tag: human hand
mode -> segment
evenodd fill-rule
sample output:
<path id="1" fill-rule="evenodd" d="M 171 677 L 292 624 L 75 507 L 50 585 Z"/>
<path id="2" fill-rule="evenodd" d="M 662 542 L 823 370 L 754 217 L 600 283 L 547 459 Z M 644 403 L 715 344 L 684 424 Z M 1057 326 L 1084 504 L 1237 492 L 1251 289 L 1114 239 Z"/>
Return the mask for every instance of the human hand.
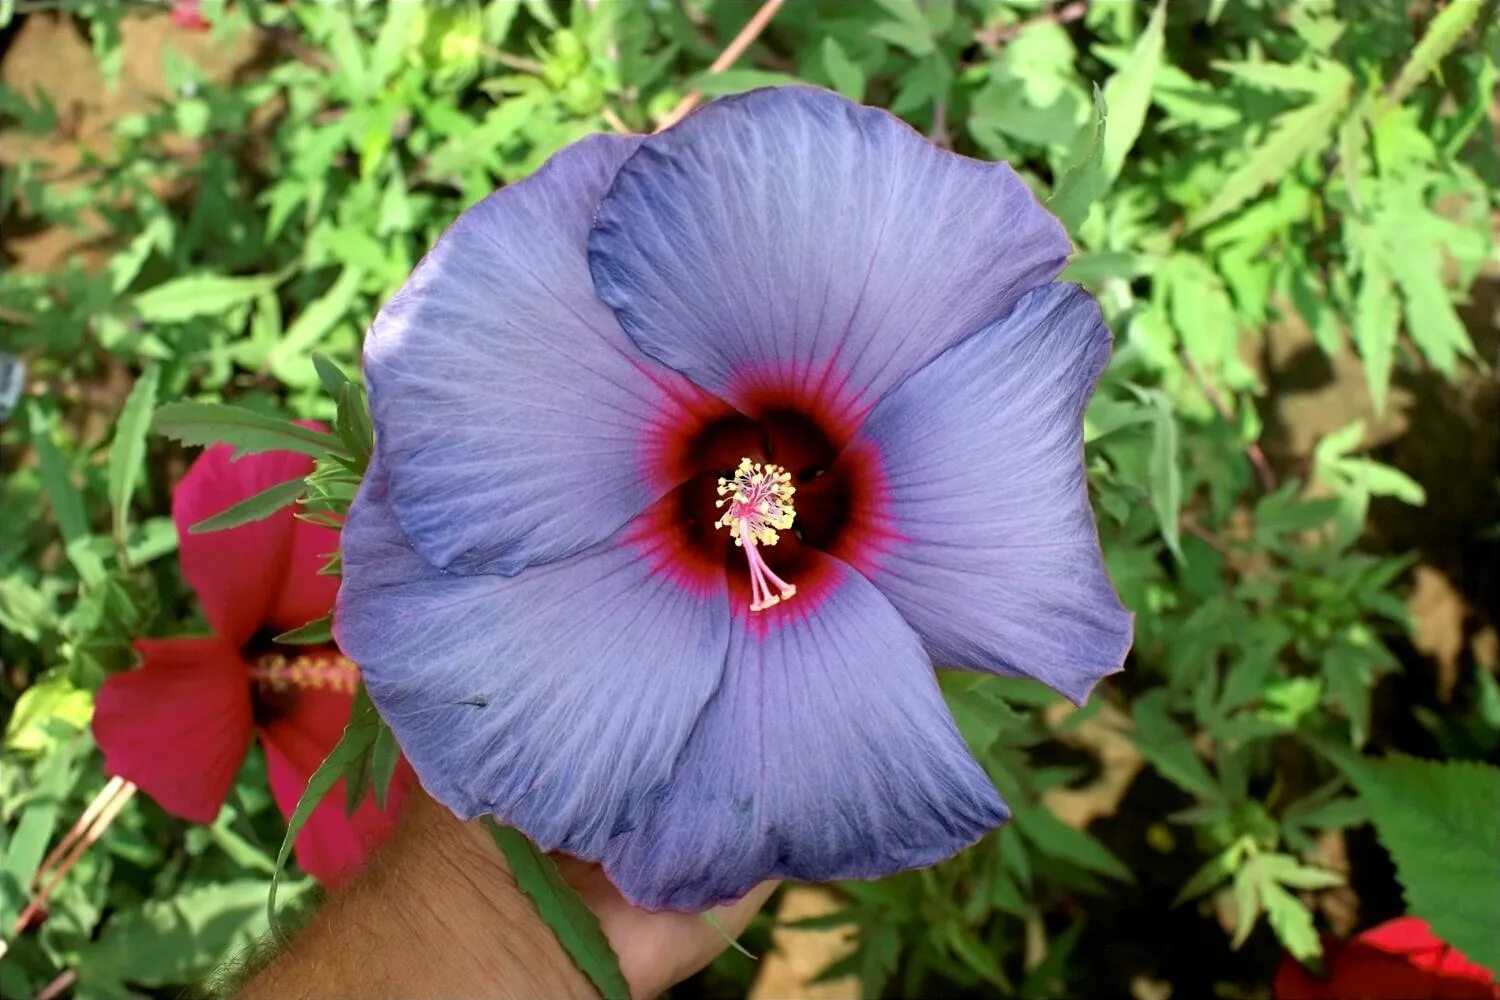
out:
<path id="1" fill-rule="evenodd" d="M 411 796 L 403 824 L 391 842 L 346 890 L 335 893 L 291 947 L 248 985 L 242 995 L 249 1000 L 298 997 L 481 997 L 592 996 L 597 991 L 575 966 L 516 883 L 501 853 L 480 822 L 463 823 L 420 791 Z M 597 915 L 635 998 L 652 997 L 701 969 L 728 945 L 725 937 L 700 914 L 642 911 L 625 902 L 598 865 L 559 857 L 559 870 Z M 776 887 L 768 881 L 737 902 L 711 911 L 726 935 L 738 935 Z"/>

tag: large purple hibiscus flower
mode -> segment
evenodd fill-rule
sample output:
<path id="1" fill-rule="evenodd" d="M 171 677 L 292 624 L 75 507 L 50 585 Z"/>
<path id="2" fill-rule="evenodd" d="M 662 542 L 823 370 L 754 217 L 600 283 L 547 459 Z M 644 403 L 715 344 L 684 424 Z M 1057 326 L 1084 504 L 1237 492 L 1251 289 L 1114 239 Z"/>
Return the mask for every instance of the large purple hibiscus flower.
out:
<path id="1" fill-rule="evenodd" d="M 364 356 L 379 452 L 345 526 L 337 632 L 427 790 L 462 817 L 491 813 L 546 847 L 599 862 L 629 901 L 649 909 L 696 909 L 739 897 L 763 879 L 872 877 L 936 862 L 1005 820 L 1008 811 L 966 748 L 941 698 L 932 663 L 1038 679 L 1077 701 L 1124 659 L 1132 627 L 1103 570 L 1082 464 L 1081 413 L 1111 350 L 1096 304 L 1076 286 L 1052 283 L 1070 249 L 1065 235 L 1010 168 L 941 152 L 889 114 L 798 87 L 719 100 L 657 137 L 590 137 L 560 152 L 532 177 L 479 202 L 452 226 L 374 322 Z"/>

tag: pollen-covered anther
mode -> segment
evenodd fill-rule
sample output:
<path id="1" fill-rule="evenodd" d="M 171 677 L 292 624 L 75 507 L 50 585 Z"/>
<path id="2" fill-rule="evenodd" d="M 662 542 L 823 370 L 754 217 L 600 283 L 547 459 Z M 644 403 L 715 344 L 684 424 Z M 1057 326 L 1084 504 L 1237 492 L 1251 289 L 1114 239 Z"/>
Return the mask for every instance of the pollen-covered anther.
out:
<path id="1" fill-rule="evenodd" d="M 305 654 L 290 660 L 278 653 L 269 653 L 258 658 L 251 667 L 251 678 L 264 690 L 282 692 L 294 689 L 308 690 L 325 688 L 352 693 L 356 690 L 359 675 L 357 665 L 345 656 L 327 653 Z"/>
<path id="2" fill-rule="evenodd" d="M 791 499 L 795 492 L 790 473 L 772 463 L 756 463 L 744 457 L 731 477 L 718 479 L 716 508 L 726 509 L 715 524 L 729 530 L 736 544 L 745 551 L 750 573 L 752 596 L 751 611 L 761 611 L 796 595 L 796 587 L 777 576 L 767 565 L 757 547 L 777 544 L 780 532 L 790 528 L 796 515 Z"/>

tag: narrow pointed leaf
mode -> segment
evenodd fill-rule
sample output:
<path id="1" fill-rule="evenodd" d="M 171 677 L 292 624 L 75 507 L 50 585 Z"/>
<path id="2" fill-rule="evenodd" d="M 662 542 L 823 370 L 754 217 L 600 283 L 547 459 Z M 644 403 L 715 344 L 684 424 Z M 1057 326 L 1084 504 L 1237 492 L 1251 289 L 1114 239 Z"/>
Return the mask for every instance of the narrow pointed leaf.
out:
<path id="1" fill-rule="evenodd" d="M 533 902 L 541 915 L 575 963 L 605 998 L 629 998 L 630 992 L 614 953 L 603 933 L 596 916 L 564 880 L 552 860 L 516 830 L 501 826 L 486 818 L 484 822 L 497 846 L 503 853 L 519 886 Z"/>

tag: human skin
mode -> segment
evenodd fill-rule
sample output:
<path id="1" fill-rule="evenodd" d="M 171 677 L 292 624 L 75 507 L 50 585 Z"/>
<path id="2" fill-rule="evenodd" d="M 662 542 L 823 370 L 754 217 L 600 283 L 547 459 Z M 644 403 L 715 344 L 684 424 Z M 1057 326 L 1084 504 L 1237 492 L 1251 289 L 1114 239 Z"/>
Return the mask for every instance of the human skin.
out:
<path id="1" fill-rule="evenodd" d="M 479 822 L 462 823 L 424 794 L 415 793 L 397 834 L 349 886 L 333 895 L 285 951 L 241 990 L 241 1000 L 311 1000 L 315 998 L 490 998 L 593 997 L 599 994 L 575 967 L 515 881 L 501 853 Z M 726 938 L 701 915 L 637 910 L 626 903 L 597 866 L 562 858 L 560 870 L 598 916 L 635 998 L 652 997 L 702 968 L 727 945 Z M 768 881 L 737 902 L 711 911 L 727 935 L 738 935 L 775 888 Z"/>

